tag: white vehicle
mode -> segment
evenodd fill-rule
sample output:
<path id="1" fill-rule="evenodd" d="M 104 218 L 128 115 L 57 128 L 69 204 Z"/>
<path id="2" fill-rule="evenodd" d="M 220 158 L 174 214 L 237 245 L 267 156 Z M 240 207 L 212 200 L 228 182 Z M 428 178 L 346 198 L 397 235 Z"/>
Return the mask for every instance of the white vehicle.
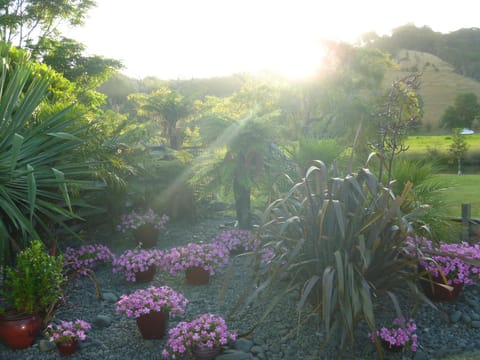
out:
<path id="1" fill-rule="evenodd" d="M 465 135 L 475 134 L 474 133 L 474 131 L 470 129 L 466 128 L 463 128 L 460 132 L 460 134 Z"/>

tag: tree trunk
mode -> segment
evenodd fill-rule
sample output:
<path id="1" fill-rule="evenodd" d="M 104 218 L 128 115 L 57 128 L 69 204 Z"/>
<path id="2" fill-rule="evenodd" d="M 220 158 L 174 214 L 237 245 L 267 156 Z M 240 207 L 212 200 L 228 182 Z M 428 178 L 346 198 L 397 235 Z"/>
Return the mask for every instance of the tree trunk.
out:
<path id="1" fill-rule="evenodd" d="M 250 197 L 251 189 L 243 184 L 241 184 L 237 177 L 234 178 L 233 189 L 234 193 L 236 214 L 238 225 L 240 229 L 250 229 L 251 226 L 250 221 Z"/>

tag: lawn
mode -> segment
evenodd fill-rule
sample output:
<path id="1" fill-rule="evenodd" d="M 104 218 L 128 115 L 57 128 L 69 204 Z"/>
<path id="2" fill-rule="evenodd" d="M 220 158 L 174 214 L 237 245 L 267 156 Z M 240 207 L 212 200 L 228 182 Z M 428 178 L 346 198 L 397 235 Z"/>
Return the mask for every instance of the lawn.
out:
<path id="1" fill-rule="evenodd" d="M 427 154 L 433 151 L 443 153 L 448 153 L 448 149 L 452 143 L 452 135 L 424 135 L 420 136 L 412 135 L 406 139 L 406 144 L 409 148 L 408 153 L 422 153 Z M 480 134 L 475 134 L 471 135 L 465 135 L 465 139 L 469 147 L 468 152 L 476 153 L 480 152 Z"/>
<path id="2" fill-rule="evenodd" d="M 448 205 L 449 215 L 456 217 L 461 216 L 461 203 L 471 203 L 471 217 L 480 218 L 480 174 L 476 175 L 463 175 L 459 176 L 455 174 L 440 174 L 436 176 L 442 177 L 442 180 L 447 182 L 451 187 L 444 192 L 444 200 Z"/>

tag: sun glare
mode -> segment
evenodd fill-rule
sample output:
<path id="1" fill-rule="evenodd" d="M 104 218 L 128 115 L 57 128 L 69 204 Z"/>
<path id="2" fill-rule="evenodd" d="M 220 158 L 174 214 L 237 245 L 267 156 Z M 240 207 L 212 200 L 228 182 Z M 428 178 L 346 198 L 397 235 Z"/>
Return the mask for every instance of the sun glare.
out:
<path id="1" fill-rule="evenodd" d="M 271 70 L 291 79 L 302 79 L 313 75 L 320 67 L 325 54 L 323 49 L 319 43 L 317 42 L 298 39 L 298 41 L 290 43 L 278 52 L 273 52 L 274 57 L 269 58 Z"/>

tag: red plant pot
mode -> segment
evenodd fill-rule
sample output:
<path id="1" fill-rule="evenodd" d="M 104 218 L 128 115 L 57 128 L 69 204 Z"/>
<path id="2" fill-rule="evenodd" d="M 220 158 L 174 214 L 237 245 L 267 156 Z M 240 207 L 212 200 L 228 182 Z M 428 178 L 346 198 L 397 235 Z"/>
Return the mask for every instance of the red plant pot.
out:
<path id="1" fill-rule="evenodd" d="M 145 271 L 141 272 L 136 272 L 135 274 L 135 278 L 136 282 L 147 282 L 152 281 L 156 272 L 156 267 L 155 265 L 151 265 L 150 268 Z"/>
<path id="2" fill-rule="evenodd" d="M 7 313 L 0 317 L 0 335 L 6 346 L 15 349 L 23 349 L 31 346 L 39 334 L 42 322 L 42 318 L 37 315 L 22 315 Z"/>
<path id="3" fill-rule="evenodd" d="M 464 283 L 457 284 L 453 284 L 449 285 L 452 289 L 451 290 L 439 284 L 444 284 L 443 278 L 439 277 L 431 277 L 431 281 L 424 279 L 420 279 L 420 283 L 425 294 L 429 299 L 433 301 L 444 302 L 452 302 L 456 300 L 463 289 Z"/>
<path id="4" fill-rule="evenodd" d="M 161 311 L 159 312 L 151 312 L 147 314 L 142 314 L 140 317 L 136 318 L 137 327 L 138 327 L 141 334 L 144 339 L 162 339 L 164 336 L 168 325 L 169 313 Z"/>
<path id="5" fill-rule="evenodd" d="M 194 266 L 196 267 L 190 267 L 186 269 L 186 277 L 187 283 L 194 285 L 200 285 L 207 284 L 209 281 L 210 275 L 209 271 L 208 271 L 203 268 L 199 266 Z"/>
<path id="6" fill-rule="evenodd" d="M 76 340 L 71 340 L 73 341 L 66 342 L 62 342 L 56 343 L 56 345 L 59 351 L 62 356 L 68 356 L 76 352 L 78 348 L 78 341 Z"/>
<path id="7" fill-rule="evenodd" d="M 203 348 L 196 348 L 193 352 L 194 358 L 197 360 L 213 360 L 220 353 L 221 349 L 221 347 L 215 347 L 211 348 L 205 347 L 201 347 Z"/>

